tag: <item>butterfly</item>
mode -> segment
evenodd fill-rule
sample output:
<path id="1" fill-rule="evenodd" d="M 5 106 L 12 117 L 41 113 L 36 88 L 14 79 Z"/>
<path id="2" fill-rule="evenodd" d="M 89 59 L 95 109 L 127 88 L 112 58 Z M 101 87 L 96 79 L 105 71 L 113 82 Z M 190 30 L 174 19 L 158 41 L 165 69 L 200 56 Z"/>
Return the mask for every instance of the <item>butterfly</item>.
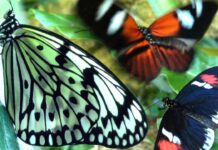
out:
<path id="1" fill-rule="evenodd" d="M 193 59 L 194 52 L 193 47 L 198 40 L 201 39 L 211 22 L 217 10 L 217 3 L 214 1 L 210 1 L 194 0 L 192 4 L 177 9 L 159 18 L 148 27 L 139 27 L 131 15 L 124 9 L 115 4 L 114 5 L 114 0 L 99 0 L 95 1 L 79 0 L 77 5 L 78 9 L 78 13 L 87 25 L 109 46 L 118 51 L 118 59 L 127 69 L 130 73 L 148 82 L 155 78 L 159 73 L 162 67 L 165 67 L 172 71 L 181 72 L 186 71 L 189 67 Z"/>
<path id="2" fill-rule="evenodd" d="M 99 61 L 84 50 L 64 37 L 53 32 L 30 25 L 20 24 L 16 18 L 13 10 L 9 10 L 4 17 L 5 20 L 0 24 L 0 43 L 3 48 L 2 55 L 4 78 L 5 98 L 6 108 L 14 124 L 17 135 L 23 141 L 32 145 L 45 146 L 59 146 L 73 144 L 96 144 L 103 145 L 107 147 L 118 147 L 123 148 L 130 147 L 140 142 L 145 136 L 147 132 L 147 120 L 143 109 L 136 98 L 114 74 Z"/>
<path id="3" fill-rule="evenodd" d="M 215 134 L 214 136 L 214 131 L 218 126 L 218 94 L 217 96 L 218 88 L 218 67 L 214 67 L 204 71 L 187 84 L 180 92 L 177 96 L 173 101 L 168 98 L 164 98 L 164 102 L 169 108 L 164 115 L 161 122 L 158 133 L 155 145 L 155 150 L 193 150 L 202 149 L 207 150 L 211 148 L 214 142 Z"/>

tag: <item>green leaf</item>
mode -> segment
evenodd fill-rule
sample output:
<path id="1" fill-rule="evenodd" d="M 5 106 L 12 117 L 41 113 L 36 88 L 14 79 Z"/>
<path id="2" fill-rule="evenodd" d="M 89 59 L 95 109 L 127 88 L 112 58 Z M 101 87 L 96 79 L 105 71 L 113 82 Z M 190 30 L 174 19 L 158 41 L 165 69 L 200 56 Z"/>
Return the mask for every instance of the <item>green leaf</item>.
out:
<path id="1" fill-rule="evenodd" d="M 52 13 L 48 13 L 44 11 L 40 11 L 35 9 L 31 9 L 30 12 L 32 12 L 36 19 L 44 26 L 49 28 L 59 26 L 71 26 L 80 25 L 82 24 L 80 19 L 78 18 L 80 17 L 70 15 L 60 14 Z"/>
<path id="2" fill-rule="evenodd" d="M 216 137 L 218 136 L 218 129 L 216 130 L 215 131 L 215 138 L 214 143 L 211 149 L 212 150 L 217 150 L 218 148 L 218 141 Z"/>
<path id="3" fill-rule="evenodd" d="M 15 131 L 10 118 L 7 111 L 6 111 L 5 107 L 1 104 L 0 105 L 0 140 L 1 138 L 0 143 L 0 149 L 3 150 L 19 150 L 19 148 L 17 142 L 17 137 L 15 133 Z"/>
<path id="4" fill-rule="evenodd" d="M 34 15 L 37 20 L 45 27 L 49 29 L 56 30 L 65 36 L 72 39 L 88 39 L 100 41 L 99 40 L 96 36 L 95 37 L 92 33 L 88 28 L 87 26 L 83 24 L 83 23 L 78 16 L 74 15 L 66 15 L 62 14 L 48 13 L 46 12 L 33 9 L 31 9 L 31 11 Z"/>
<path id="5" fill-rule="evenodd" d="M 186 84 L 196 75 L 194 74 L 195 75 L 191 74 L 187 73 L 189 72 L 185 73 L 178 73 L 164 69 L 163 68 L 162 72 L 166 77 L 170 86 L 171 86 L 172 90 L 176 93 L 178 93 L 184 86 Z"/>
<path id="6" fill-rule="evenodd" d="M 198 49 L 204 52 L 209 55 L 214 56 L 218 56 L 218 42 L 213 38 L 212 38 L 206 37 L 208 38 L 203 38 L 198 44 L 196 47 Z"/>

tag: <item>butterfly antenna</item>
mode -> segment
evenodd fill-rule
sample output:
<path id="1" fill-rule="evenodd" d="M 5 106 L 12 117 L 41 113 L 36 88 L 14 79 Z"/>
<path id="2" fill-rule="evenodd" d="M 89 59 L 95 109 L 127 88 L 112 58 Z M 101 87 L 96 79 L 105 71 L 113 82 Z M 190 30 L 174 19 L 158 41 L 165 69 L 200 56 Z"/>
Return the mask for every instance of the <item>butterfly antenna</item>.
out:
<path id="1" fill-rule="evenodd" d="M 160 110 L 164 109 L 165 108 L 164 103 L 161 99 L 155 99 L 151 104 L 146 107 L 149 109 L 150 111 L 150 109 L 153 105 L 157 105 Z"/>
<path id="2" fill-rule="evenodd" d="M 11 0 L 8 0 L 9 3 L 12 11 L 14 10 L 12 4 Z"/>

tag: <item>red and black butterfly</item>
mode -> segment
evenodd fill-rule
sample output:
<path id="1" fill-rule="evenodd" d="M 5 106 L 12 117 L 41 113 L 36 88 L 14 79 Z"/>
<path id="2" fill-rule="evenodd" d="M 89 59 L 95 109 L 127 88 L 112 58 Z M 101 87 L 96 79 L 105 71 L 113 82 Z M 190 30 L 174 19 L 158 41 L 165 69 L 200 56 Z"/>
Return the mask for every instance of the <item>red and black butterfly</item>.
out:
<path id="1" fill-rule="evenodd" d="M 85 23 L 90 26 L 97 35 L 109 46 L 119 51 L 119 61 L 133 74 L 144 80 L 149 81 L 155 78 L 158 74 L 162 66 L 177 72 L 182 72 L 188 69 L 193 58 L 194 52 L 192 48 L 197 41 L 202 37 L 210 24 L 217 10 L 217 4 L 213 1 L 194 0 L 192 4 L 181 8 L 167 14 L 158 19 L 147 28 L 145 27 L 139 27 L 133 18 L 128 14 L 126 10 L 116 5 L 113 0 L 98 0 L 94 1 L 86 0 L 79 0 L 78 5 L 78 13 L 83 18 Z"/>
<path id="2" fill-rule="evenodd" d="M 165 103 L 169 108 L 165 114 L 161 122 L 155 145 L 155 150 L 195 150 L 202 149 L 206 150 L 211 148 L 213 144 L 214 140 L 214 131 L 218 126 L 218 67 L 213 67 L 203 72 L 196 77 L 180 91 L 175 100 L 171 101 L 167 98 L 164 99 Z"/>

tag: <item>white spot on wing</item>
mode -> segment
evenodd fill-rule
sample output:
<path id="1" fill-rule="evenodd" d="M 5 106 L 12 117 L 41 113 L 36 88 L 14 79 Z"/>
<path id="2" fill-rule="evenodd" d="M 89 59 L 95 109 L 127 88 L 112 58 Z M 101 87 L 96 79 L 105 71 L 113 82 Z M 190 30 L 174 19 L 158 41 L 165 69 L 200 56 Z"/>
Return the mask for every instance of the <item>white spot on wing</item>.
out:
<path id="1" fill-rule="evenodd" d="M 113 83 L 113 84 L 118 85 L 120 86 L 117 81 L 112 78 L 111 76 L 100 69 L 96 68 L 96 69 L 99 73 L 100 74 L 108 80 Z"/>
<path id="2" fill-rule="evenodd" d="M 201 15 L 203 10 L 203 4 L 201 0 L 195 0 L 193 3 L 194 6 L 195 4 L 196 16 L 198 19 Z"/>
<path id="3" fill-rule="evenodd" d="M 42 134 L 40 137 L 40 145 L 44 145 L 45 143 L 45 138 Z"/>
<path id="4" fill-rule="evenodd" d="M 118 109 L 113 97 L 105 83 L 99 78 L 100 77 L 95 75 L 94 78 L 95 83 L 97 84 L 98 88 L 103 96 L 104 100 L 104 102 L 105 102 L 108 109 L 111 114 L 112 112 L 112 115 L 117 116 L 118 116 Z"/>
<path id="5" fill-rule="evenodd" d="M 97 11 L 95 21 L 99 21 L 105 14 L 110 8 L 113 4 L 113 0 L 104 0 L 99 7 Z"/>
<path id="6" fill-rule="evenodd" d="M 48 137 L 49 141 L 49 145 L 53 145 L 53 141 L 52 136 L 53 135 L 49 134 L 49 139 Z"/>
<path id="7" fill-rule="evenodd" d="M 212 89 L 213 87 L 209 84 L 205 82 L 194 81 L 190 84 L 193 85 L 195 85 L 199 87 L 204 87 L 206 89 Z"/>
<path id="8" fill-rule="evenodd" d="M 187 28 L 185 29 L 190 29 L 191 30 L 194 24 L 195 20 L 190 11 L 188 10 L 182 10 L 178 9 L 176 12 L 179 19 L 183 27 Z"/>
<path id="9" fill-rule="evenodd" d="M 115 89 L 115 87 L 112 83 L 107 80 L 104 80 L 105 84 L 109 87 L 108 88 L 111 92 L 114 97 L 114 98 L 116 101 L 117 102 L 121 105 L 123 105 L 124 101 L 124 97 L 117 89 L 116 87 Z"/>
<path id="10" fill-rule="evenodd" d="M 213 122 L 217 124 L 218 124 L 218 111 L 217 114 L 211 116 Z"/>
<path id="11" fill-rule="evenodd" d="M 112 17 L 112 20 L 111 18 L 110 22 L 107 32 L 108 35 L 112 35 L 116 33 L 119 29 L 121 29 L 122 26 L 124 21 L 125 21 L 126 16 L 127 14 L 125 10 L 123 10 L 118 12 Z"/>
<path id="12" fill-rule="evenodd" d="M 66 130 L 64 135 L 66 142 L 67 143 L 71 143 L 72 141 L 71 131 L 70 130 Z"/>
<path id="13" fill-rule="evenodd" d="M 115 140 L 115 145 L 119 145 L 120 142 L 118 137 L 116 136 L 114 140 Z"/>
<path id="14" fill-rule="evenodd" d="M 91 59 L 86 57 L 83 58 L 90 64 L 103 70 L 104 70 L 101 66 Z"/>
<path id="15" fill-rule="evenodd" d="M 106 107 L 103 100 L 102 101 L 102 97 L 97 90 L 94 90 L 96 94 L 100 104 L 99 104 L 101 109 L 100 110 L 101 117 L 104 118 L 107 116 L 107 112 Z"/>
<path id="16" fill-rule="evenodd" d="M 36 144 L 36 139 L 35 135 L 31 135 L 30 140 L 30 144 L 34 144 L 32 145 Z"/>
<path id="17" fill-rule="evenodd" d="M 25 142 L 27 136 L 25 131 L 23 131 L 21 135 L 21 140 L 22 138 Z"/>
<path id="18" fill-rule="evenodd" d="M 144 135 L 144 131 L 142 127 L 140 127 L 139 130 L 141 137 L 145 136 Z"/>
<path id="19" fill-rule="evenodd" d="M 90 142 L 94 142 L 95 138 L 95 136 L 96 135 L 92 134 L 89 136 L 89 140 Z"/>
<path id="20" fill-rule="evenodd" d="M 107 142 L 108 145 L 112 145 L 112 140 L 113 139 L 109 138 L 108 137 Z"/>
<path id="21" fill-rule="evenodd" d="M 62 140 L 60 136 L 59 135 L 56 137 L 57 143 L 57 145 L 62 145 Z"/>
<path id="22" fill-rule="evenodd" d="M 61 45 L 57 43 L 50 40 L 47 40 L 47 42 L 48 42 L 56 48 L 58 49 L 62 46 Z"/>
<path id="23" fill-rule="evenodd" d="M 132 144 L 134 143 L 134 139 L 132 135 L 129 135 L 129 143 Z"/>
<path id="24" fill-rule="evenodd" d="M 79 49 L 73 46 L 70 46 L 70 49 L 75 53 L 79 55 L 81 55 L 85 56 L 85 54 Z"/>
<path id="25" fill-rule="evenodd" d="M 125 124 L 128 130 L 129 129 L 131 132 L 131 133 L 135 133 L 135 129 L 136 125 L 135 119 L 131 111 L 130 110 L 129 108 L 128 110 L 128 116 L 129 114 L 128 119 L 125 115 L 124 118 Z"/>
<path id="26" fill-rule="evenodd" d="M 164 128 L 162 128 L 162 132 L 164 136 L 165 135 L 168 139 L 169 141 L 175 143 L 175 144 L 179 144 L 180 146 L 181 142 L 180 139 L 178 139 L 180 138 L 174 135 L 170 132 L 168 131 Z"/>
<path id="27" fill-rule="evenodd" d="M 212 146 L 214 142 L 214 131 L 212 129 L 208 128 L 206 130 L 207 134 L 205 135 L 206 139 L 204 143 L 203 148 L 204 150 L 208 150 L 211 149 Z"/>
<path id="28" fill-rule="evenodd" d="M 124 139 L 123 138 L 122 145 L 125 146 L 127 145 L 127 141 Z"/>
<path id="29" fill-rule="evenodd" d="M 212 89 L 214 87 L 209 84 L 205 84 L 204 88 L 207 89 Z"/>
<path id="30" fill-rule="evenodd" d="M 137 100 L 133 100 L 134 107 L 135 105 L 137 109 L 140 110 L 141 110 L 140 106 L 139 105 L 136 101 Z"/>
<path id="31" fill-rule="evenodd" d="M 74 64 L 82 71 L 87 68 L 90 68 L 90 65 L 87 63 L 77 55 L 76 55 L 70 51 L 68 52 L 67 52 L 66 56 L 73 61 Z"/>
<path id="32" fill-rule="evenodd" d="M 101 143 L 103 142 L 103 134 L 99 134 L 98 136 L 98 140 L 100 144 Z"/>
<path id="33" fill-rule="evenodd" d="M 89 130 L 91 126 L 90 122 L 87 118 L 87 116 L 86 118 L 85 116 L 81 118 L 81 124 L 85 133 L 87 133 Z"/>
<path id="34" fill-rule="evenodd" d="M 82 138 L 82 134 L 80 130 L 78 129 L 77 128 L 74 132 L 76 140 L 78 141 Z"/>
<path id="35" fill-rule="evenodd" d="M 140 113 L 133 104 L 132 106 L 131 104 L 131 109 L 134 116 L 136 120 L 138 120 L 140 123 L 142 121 L 142 117 Z"/>

